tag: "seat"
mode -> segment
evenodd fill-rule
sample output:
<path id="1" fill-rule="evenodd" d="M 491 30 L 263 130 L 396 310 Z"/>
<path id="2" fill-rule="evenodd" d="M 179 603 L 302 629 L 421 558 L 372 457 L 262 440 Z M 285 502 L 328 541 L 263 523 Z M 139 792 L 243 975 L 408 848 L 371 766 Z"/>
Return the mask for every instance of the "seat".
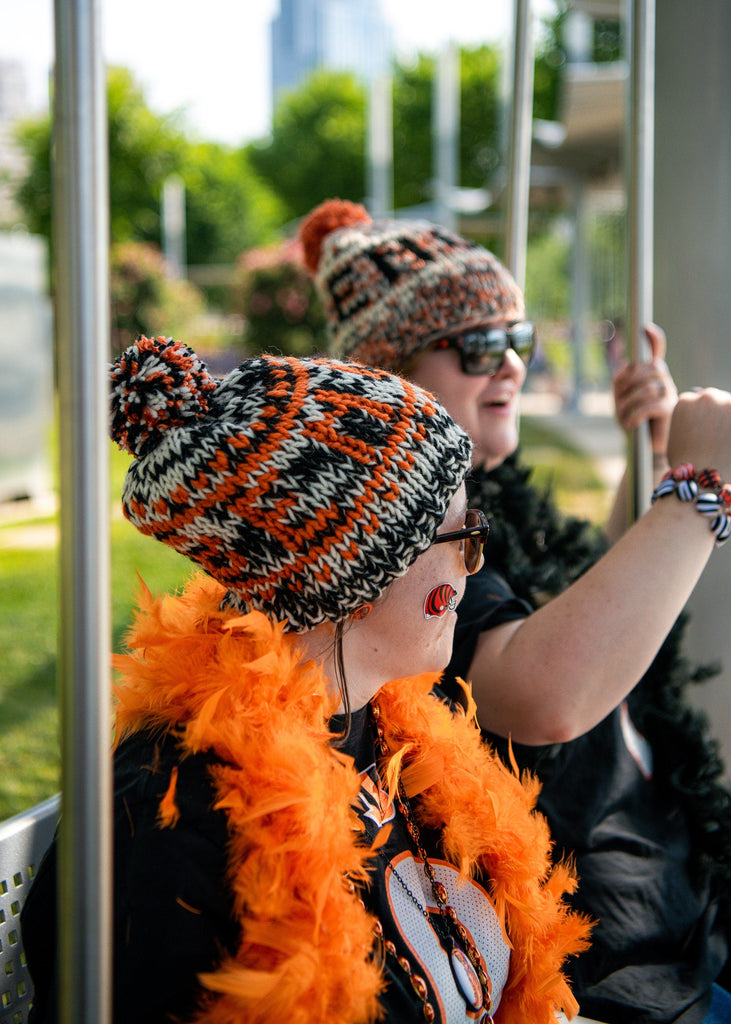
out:
<path id="1" fill-rule="evenodd" d="M 24 957 L 20 933 L 20 911 L 36 869 L 54 834 L 59 815 L 60 797 L 56 795 L 30 809 L 0 823 L 0 1024 L 26 1024 L 32 1000 L 32 985 Z"/>

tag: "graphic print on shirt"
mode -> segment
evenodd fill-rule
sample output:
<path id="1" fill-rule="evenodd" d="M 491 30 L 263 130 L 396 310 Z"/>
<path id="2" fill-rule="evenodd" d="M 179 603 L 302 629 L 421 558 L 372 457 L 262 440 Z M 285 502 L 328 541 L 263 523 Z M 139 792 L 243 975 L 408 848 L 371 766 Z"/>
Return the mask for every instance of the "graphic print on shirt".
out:
<path id="1" fill-rule="evenodd" d="M 470 1010 L 456 985 L 449 958 L 434 928 L 425 915 L 425 911 L 437 918 L 440 912 L 422 864 L 404 846 L 390 858 L 386 852 L 384 881 L 389 909 L 400 938 L 408 950 L 413 969 L 424 977 L 436 995 L 439 1008 L 438 1019 L 446 1024 L 461 1024 L 480 1019 L 483 1011 Z M 460 882 L 457 869 L 446 861 L 429 856 L 436 879 L 445 886 L 450 904 L 471 937 L 483 960 L 483 965 L 492 985 L 492 1012 L 496 1012 L 509 970 L 510 950 L 504 938 L 495 909 L 486 890 L 475 881 Z M 376 832 L 396 818 L 395 806 L 381 785 L 375 764 L 371 764 L 361 775 L 360 805 L 359 812 L 372 841 Z M 400 831 L 398 819 L 391 836 Z"/>
<path id="2" fill-rule="evenodd" d="M 434 929 L 406 891 L 406 886 L 429 914 L 439 915 L 438 907 L 422 864 L 406 851 L 392 859 L 386 870 L 387 892 L 394 920 L 417 968 L 437 993 L 441 1017 L 445 1024 L 459 1024 L 481 1018 L 482 1011 L 470 1011 L 455 984 L 448 957 Z M 460 882 L 458 870 L 446 861 L 429 857 L 436 878 L 447 890 L 449 902 L 477 948 L 492 986 L 492 1015 L 496 1012 L 509 971 L 510 950 L 505 941 L 495 909 L 486 890 L 474 881 Z"/>
<path id="3" fill-rule="evenodd" d="M 360 800 L 361 804 L 360 813 L 362 817 L 371 821 L 379 828 L 394 818 L 395 814 L 394 806 L 387 793 L 379 784 L 374 781 L 373 775 L 378 778 L 375 764 L 373 764 L 361 774 Z"/>

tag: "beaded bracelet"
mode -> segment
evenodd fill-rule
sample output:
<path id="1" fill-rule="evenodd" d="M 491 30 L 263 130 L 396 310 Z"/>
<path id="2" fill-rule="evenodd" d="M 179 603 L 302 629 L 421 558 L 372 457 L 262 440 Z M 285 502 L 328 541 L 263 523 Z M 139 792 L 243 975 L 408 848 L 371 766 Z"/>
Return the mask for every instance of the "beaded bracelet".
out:
<path id="1" fill-rule="evenodd" d="M 697 473 L 692 463 L 684 463 L 665 473 L 652 495 L 652 504 L 658 499 L 674 492 L 681 501 L 689 502 L 694 500 L 697 511 L 710 520 L 710 527 L 715 536 L 715 546 L 721 546 L 731 537 L 731 485 L 723 482 L 718 471 L 707 468 Z"/>

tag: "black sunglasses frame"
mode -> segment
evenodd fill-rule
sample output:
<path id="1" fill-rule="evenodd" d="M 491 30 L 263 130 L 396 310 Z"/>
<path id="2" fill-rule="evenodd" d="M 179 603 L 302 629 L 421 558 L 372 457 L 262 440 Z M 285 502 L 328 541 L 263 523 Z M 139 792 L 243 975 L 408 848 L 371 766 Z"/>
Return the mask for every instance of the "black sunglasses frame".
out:
<path id="1" fill-rule="evenodd" d="M 482 560 L 483 549 L 490 531 L 489 523 L 483 512 L 477 509 L 468 509 L 465 514 L 465 521 L 472 517 L 477 521 L 459 530 L 437 535 L 432 543 L 436 544 L 459 540 L 464 540 L 463 558 L 467 575 L 473 575 L 480 567 Z"/>
<path id="2" fill-rule="evenodd" d="M 527 321 L 522 321 L 511 325 L 506 329 L 494 327 L 473 328 L 454 335 L 441 338 L 435 343 L 434 348 L 454 348 L 459 354 L 462 372 L 470 376 L 493 375 L 498 372 L 509 349 L 514 351 L 526 366 L 530 365 L 535 352 L 537 342 L 535 325 Z"/>

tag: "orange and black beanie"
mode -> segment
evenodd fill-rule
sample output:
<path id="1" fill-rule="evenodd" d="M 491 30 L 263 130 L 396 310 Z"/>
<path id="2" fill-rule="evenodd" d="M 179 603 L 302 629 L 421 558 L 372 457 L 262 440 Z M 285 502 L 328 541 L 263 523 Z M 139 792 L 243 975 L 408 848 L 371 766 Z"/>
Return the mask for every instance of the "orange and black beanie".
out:
<path id="1" fill-rule="evenodd" d="M 521 291 L 503 264 L 486 249 L 450 231 L 427 222 L 393 220 L 373 221 L 363 206 L 333 198 L 319 205 L 301 224 L 300 235 L 307 264 L 325 308 L 331 351 L 336 358 L 345 358 L 394 371 L 401 369 L 407 359 L 452 329 L 482 324 L 496 319 L 519 320 L 525 315 Z"/>
<path id="2" fill-rule="evenodd" d="M 470 465 L 471 442 L 431 394 L 385 371 L 323 359 L 301 359 L 264 356 L 246 361 L 220 381 L 212 378 L 194 352 L 178 340 L 140 338 L 111 366 L 111 436 L 134 456 L 123 489 L 123 512 L 136 527 L 188 556 L 229 590 L 228 602 L 242 610 L 257 609 L 301 631 L 324 621 L 341 621 L 362 604 L 374 600 L 428 547 Z"/>

